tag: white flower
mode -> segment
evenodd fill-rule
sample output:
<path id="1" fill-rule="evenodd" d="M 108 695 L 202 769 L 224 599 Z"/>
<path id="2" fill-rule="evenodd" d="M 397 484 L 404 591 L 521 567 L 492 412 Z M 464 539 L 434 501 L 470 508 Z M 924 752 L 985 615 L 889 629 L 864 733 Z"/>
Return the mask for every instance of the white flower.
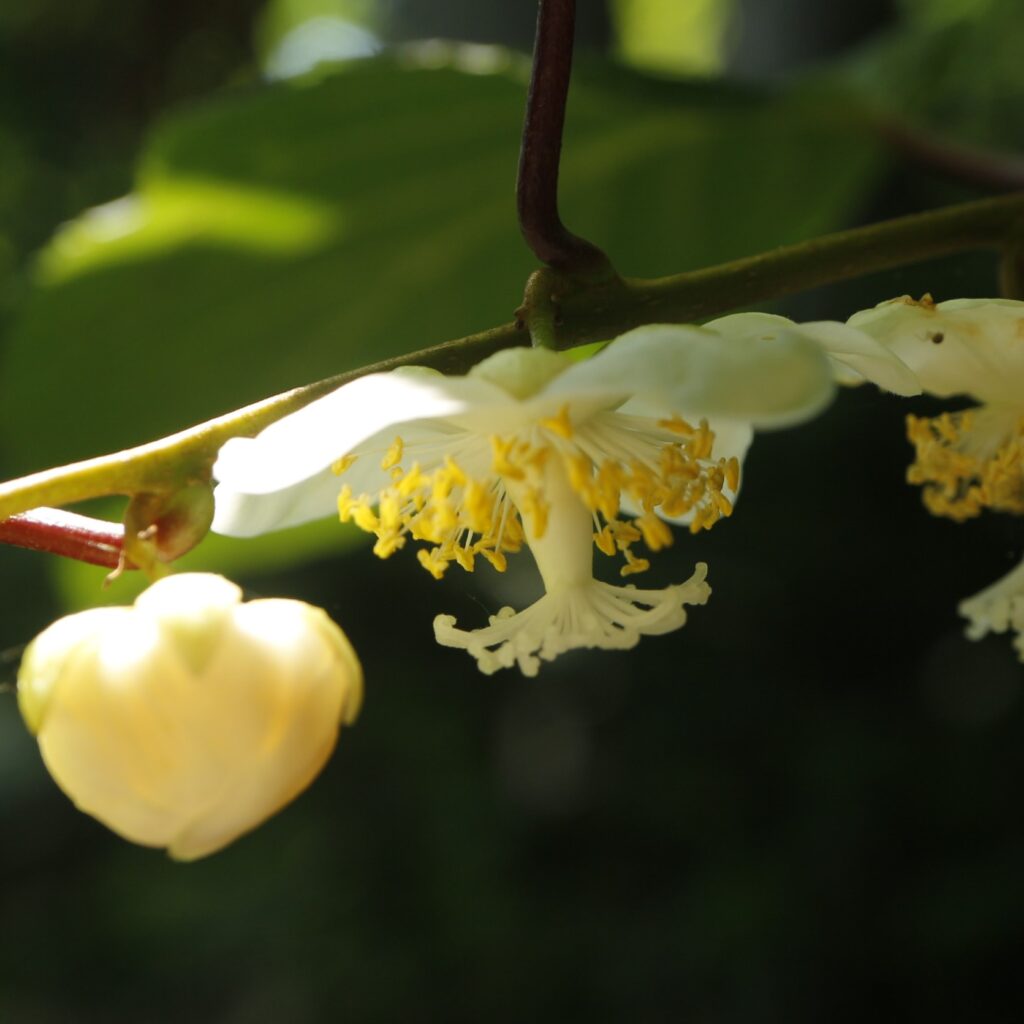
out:
<path id="1" fill-rule="evenodd" d="M 958 610 L 961 615 L 971 621 L 966 631 L 967 637 L 975 641 L 990 632 L 1002 633 L 1012 628 L 1017 634 L 1014 640 L 1014 646 L 1018 653 L 1020 660 L 1024 662 L 1024 562 L 1008 574 L 986 589 L 960 603 Z"/>
<path id="2" fill-rule="evenodd" d="M 924 391 L 939 397 L 968 395 L 979 404 L 966 410 L 930 418 L 908 417 L 908 435 L 916 449 L 916 460 L 907 473 L 909 482 L 922 485 L 924 501 L 931 512 L 960 521 L 979 515 L 984 508 L 1024 514 L 1024 302 L 995 299 L 959 299 L 936 304 L 927 296 L 918 302 L 905 296 L 853 315 L 848 325 L 873 337 L 914 371 Z"/>
<path id="3" fill-rule="evenodd" d="M 131 841 L 166 848 L 175 859 L 192 860 L 216 851 L 269 817 L 301 792 L 319 772 L 334 747 L 340 724 L 354 721 L 362 700 L 362 674 L 357 658 L 341 630 L 320 609 L 292 600 L 260 600 L 242 604 L 240 588 L 219 576 L 184 573 L 156 582 L 129 607 L 93 609 L 60 619 L 38 636 L 26 651 L 18 676 L 19 705 L 52 776 L 79 808 Z"/>
<path id="4" fill-rule="evenodd" d="M 751 339 L 743 329 L 721 332 L 693 327 L 650 326 L 623 335 L 592 359 L 580 362 L 544 349 L 516 349 L 497 353 L 460 378 L 415 369 L 362 377 L 274 424 L 254 439 L 233 439 L 223 447 L 213 472 L 219 481 L 213 530 L 242 537 L 324 516 L 333 510 L 378 537 L 374 552 L 386 558 L 412 538 L 431 545 L 417 552 L 421 564 L 438 579 L 453 562 L 470 571 L 481 558 L 503 571 L 508 554 L 529 546 L 544 582 L 546 595 L 518 615 L 505 607 L 482 630 L 462 631 L 448 615 L 435 618 L 435 637 L 441 644 L 468 649 L 485 673 L 517 664 L 524 674 L 535 675 L 540 663 L 576 647 L 630 648 L 645 634 L 664 634 L 686 622 L 685 606 L 704 603 L 710 592 L 702 563 L 687 582 L 662 590 L 610 585 L 593 579 L 593 549 L 624 559 L 624 577 L 646 569 L 649 561 L 634 550 L 641 543 L 654 552 L 673 542 L 665 521 L 687 524 L 696 533 L 731 513 L 752 428 L 790 425 L 818 412 L 832 395 L 829 367 L 817 346 L 794 330 L 778 329 L 769 340 Z"/>

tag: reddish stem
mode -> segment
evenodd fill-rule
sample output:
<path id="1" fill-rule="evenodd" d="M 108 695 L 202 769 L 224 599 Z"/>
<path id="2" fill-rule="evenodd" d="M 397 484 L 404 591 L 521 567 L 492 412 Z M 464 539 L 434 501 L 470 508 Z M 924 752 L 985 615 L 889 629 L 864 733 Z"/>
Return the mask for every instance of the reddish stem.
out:
<path id="1" fill-rule="evenodd" d="M 540 0 L 531 79 L 528 95 L 517 182 L 517 209 L 521 231 L 529 247 L 541 261 L 558 270 L 580 277 L 611 277 L 609 261 L 600 249 L 569 231 L 562 222 L 558 211 L 557 192 L 561 148 L 574 45 L 575 0 Z"/>
<path id="2" fill-rule="evenodd" d="M 49 553 L 108 568 L 117 568 L 120 562 L 124 531 L 122 526 L 58 509 L 40 508 L 0 521 L 0 543 Z M 134 569 L 134 565 L 128 564 L 123 568 Z"/>

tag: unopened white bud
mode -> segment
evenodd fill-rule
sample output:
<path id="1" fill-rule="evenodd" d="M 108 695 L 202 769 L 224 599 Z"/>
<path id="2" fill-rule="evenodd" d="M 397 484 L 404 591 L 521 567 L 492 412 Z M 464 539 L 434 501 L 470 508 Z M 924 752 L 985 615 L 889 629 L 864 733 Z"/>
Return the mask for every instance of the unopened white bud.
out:
<path id="1" fill-rule="evenodd" d="M 322 610 L 295 600 L 271 599 L 243 603 L 240 589 L 221 576 L 183 573 L 154 583 L 131 607 L 93 609 L 63 618 L 41 633 L 27 649 L 18 676 L 19 705 L 52 776 L 77 806 L 127 839 L 148 846 L 165 847 L 175 859 L 192 860 L 214 852 L 262 822 L 299 794 L 321 770 L 336 742 L 339 726 L 354 721 L 362 701 L 362 671 L 346 636 Z"/>

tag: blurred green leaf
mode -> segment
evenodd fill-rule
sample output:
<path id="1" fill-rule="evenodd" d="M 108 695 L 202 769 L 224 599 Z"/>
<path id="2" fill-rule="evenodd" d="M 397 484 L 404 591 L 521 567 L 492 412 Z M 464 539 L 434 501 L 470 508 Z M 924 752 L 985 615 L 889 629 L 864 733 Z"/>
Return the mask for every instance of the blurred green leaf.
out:
<path id="1" fill-rule="evenodd" d="M 533 262 L 517 235 L 512 194 L 526 73 L 501 51 L 431 51 L 432 67 L 419 60 L 355 62 L 328 76 L 231 95 L 173 118 L 154 134 L 132 196 L 84 215 L 61 232 L 39 258 L 34 287 L 9 338 L 0 394 L 0 426 L 12 469 L 24 472 L 148 440 L 274 392 L 391 355 L 509 320 Z M 876 154 L 866 140 L 834 125 L 829 110 L 786 97 L 771 100 L 728 87 L 657 81 L 600 64 L 583 64 L 571 98 L 563 182 L 565 212 L 570 225 L 607 247 L 625 274 L 658 274 L 694 267 L 813 235 L 841 223 L 863 194 Z"/>
<path id="2" fill-rule="evenodd" d="M 881 38 L 861 53 L 849 68 L 854 83 L 883 110 L 900 114 L 920 125 L 959 140 L 1006 150 L 1024 150 L 1024 66 L 1019 47 L 1024 34 L 1024 4 L 1017 0 L 903 0 L 904 25 Z"/>

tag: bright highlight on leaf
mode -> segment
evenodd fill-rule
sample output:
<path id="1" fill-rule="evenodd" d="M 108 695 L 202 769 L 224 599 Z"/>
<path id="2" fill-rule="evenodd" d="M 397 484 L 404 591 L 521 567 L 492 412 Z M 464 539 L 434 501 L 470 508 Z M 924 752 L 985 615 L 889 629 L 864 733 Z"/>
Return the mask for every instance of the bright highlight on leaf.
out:
<path id="1" fill-rule="evenodd" d="M 300 793 L 320 771 L 334 747 L 340 725 L 353 723 L 362 702 L 362 669 L 346 637 L 321 609 L 293 600 L 271 599 L 242 603 L 240 589 L 221 576 L 182 573 L 157 582 L 128 607 L 94 609 L 60 619 L 36 638 L 26 652 L 18 677 L 19 705 L 52 776 L 78 807 L 129 840 L 148 846 L 165 847 L 174 859 L 191 860 L 211 854 L 264 821 Z"/>

